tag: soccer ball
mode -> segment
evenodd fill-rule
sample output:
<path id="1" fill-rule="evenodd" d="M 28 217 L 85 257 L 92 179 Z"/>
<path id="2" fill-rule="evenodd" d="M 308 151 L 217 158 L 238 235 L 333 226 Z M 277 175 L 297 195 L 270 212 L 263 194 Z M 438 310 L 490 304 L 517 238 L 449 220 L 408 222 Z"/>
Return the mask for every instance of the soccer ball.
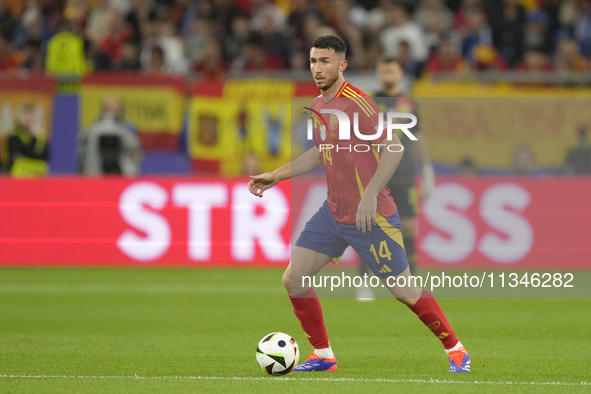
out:
<path id="1" fill-rule="evenodd" d="M 271 375 L 284 375 L 289 373 L 298 363 L 300 355 L 299 347 L 294 339 L 290 336 L 284 333 L 278 332 L 274 332 L 267 335 L 258 343 L 256 351 L 256 359 L 260 367 L 266 372 Z"/>

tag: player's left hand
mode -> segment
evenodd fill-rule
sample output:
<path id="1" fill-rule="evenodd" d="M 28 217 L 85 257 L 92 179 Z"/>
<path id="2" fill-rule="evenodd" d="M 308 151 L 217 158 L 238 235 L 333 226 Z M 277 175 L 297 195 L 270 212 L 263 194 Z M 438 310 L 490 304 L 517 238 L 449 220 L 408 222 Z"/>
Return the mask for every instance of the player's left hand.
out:
<path id="1" fill-rule="evenodd" d="M 377 225 L 376 217 L 377 205 L 377 196 L 365 193 L 360 202 L 358 206 L 358 210 L 356 216 L 356 223 L 357 229 L 362 231 L 364 233 L 367 231 L 371 231 L 372 225 Z"/>

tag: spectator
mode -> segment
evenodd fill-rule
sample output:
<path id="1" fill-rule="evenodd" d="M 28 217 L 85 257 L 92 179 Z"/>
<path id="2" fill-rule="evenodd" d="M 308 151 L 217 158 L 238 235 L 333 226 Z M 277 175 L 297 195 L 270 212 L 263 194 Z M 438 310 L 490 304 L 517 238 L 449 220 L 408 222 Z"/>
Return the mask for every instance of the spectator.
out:
<path id="1" fill-rule="evenodd" d="M 327 13 L 331 17 L 339 19 L 341 23 L 346 22 L 359 29 L 365 29 L 367 25 L 367 19 L 368 15 L 367 11 L 353 0 L 331 0 Z"/>
<path id="2" fill-rule="evenodd" d="M 494 47 L 491 47 L 483 45 L 478 45 L 474 50 L 474 55 L 475 65 L 473 69 L 477 71 L 485 71 L 496 70 L 501 71 L 506 70 L 508 66 L 504 58 L 496 51 Z"/>
<path id="3" fill-rule="evenodd" d="M 72 21 L 64 21 L 60 28 L 60 32 L 53 36 L 48 42 L 46 66 L 47 72 L 54 74 L 68 74 L 81 75 L 86 73 L 87 69 L 84 48 L 84 40 L 79 36 L 73 33 Z"/>
<path id="4" fill-rule="evenodd" d="M 514 150 L 513 157 L 513 170 L 515 175 L 519 175 L 523 176 L 528 175 L 534 175 L 535 169 L 535 163 L 533 151 L 531 147 L 527 145 L 520 145 Z"/>
<path id="5" fill-rule="evenodd" d="M 348 0 L 331 0 L 331 7 L 329 12 L 330 18 L 326 23 L 336 31 L 336 35 L 342 38 L 345 42 L 347 46 L 347 58 L 349 63 L 348 67 L 351 69 L 360 69 L 365 68 L 365 64 L 366 58 L 364 54 L 362 31 L 354 24 L 350 22 L 350 15 L 354 13 L 354 9 Z"/>
<path id="6" fill-rule="evenodd" d="M 78 169 L 80 173 L 87 175 L 119 174 L 126 176 L 134 176 L 139 175 L 142 156 L 140 140 L 134 127 L 124 121 L 122 104 L 117 98 L 109 97 L 104 100 L 101 116 L 88 130 L 79 134 L 77 151 Z"/>
<path id="7" fill-rule="evenodd" d="M 434 53 L 434 52 L 442 41 L 447 40 L 451 41 L 453 46 L 459 45 L 459 37 L 446 26 L 443 18 L 440 13 L 432 11 L 427 13 L 426 27 L 424 27 L 425 33 L 425 37 L 430 54 Z"/>
<path id="8" fill-rule="evenodd" d="M 425 29 L 429 26 L 429 19 L 432 19 L 433 14 L 437 14 L 441 20 L 445 30 L 450 30 L 452 26 L 453 20 L 453 16 L 450 10 L 444 5 L 442 0 L 424 0 L 421 4 L 416 11 L 414 16 L 416 21 Z"/>
<path id="9" fill-rule="evenodd" d="M 406 9 L 402 5 L 396 4 L 390 8 L 388 17 L 389 25 L 380 35 L 380 39 L 384 52 L 384 56 L 397 56 L 398 44 L 402 41 L 408 42 L 410 49 L 412 60 L 422 64 L 428 58 L 428 47 L 423 33 L 420 27 L 417 23 L 410 20 Z"/>
<path id="10" fill-rule="evenodd" d="M 39 74 L 44 72 L 43 56 L 41 50 L 41 43 L 36 40 L 28 40 L 25 44 L 23 51 L 23 59 L 20 65 L 20 68 L 29 72 Z"/>
<path id="11" fill-rule="evenodd" d="M 16 177 L 43 175 L 48 174 L 48 167 L 47 162 L 49 155 L 49 150 L 44 133 L 40 125 L 41 120 L 36 114 L 36 109 L 33 105 L 25 104 L 20 107 L 16 123 L 6 142 L 2 153 L 3 167 L 5 171 Z"/>
<path id="12" fill-rule="evenodd" d="M 13 70 L 19 69 L 20 61 L 20 57 L 18 53 L 12 50 L 10 43 L 7 37 L 0 35 L 0 71 Z"/>
<path id="13" fill-rule="evenodd" d="M 550 30 L 549 29 L 549 17 L 543 10 L 538 10 L 528 15 L 528 22 L 525 28 L 524 38 L 525 48 L 530 49 L 534 48 L 548 54 L 554 49 L 553 46 L 554 41 Z"/>
<path id="14" fill-rule="evenodd" d="M 579 47 L 581 54 L 587 58 L 591 57 L 591 0 L 579 0 L 579 11 L 574 26 L 574 37 Z"/>
<path id="15" fill-rule="evenodd" d="M 139 71 L 142 69 L 141 64 L 139 60 L 139 51 L 136 42 L 132 40 L 127 40 L 129 41 L 124 42 L 121 48 L 120 54 L 121 52 L 120 61 L 116 64 L 116 69 L 120 71 Z"/>
<path id="16" fill-rule="evenodd" d="M 93 8 L 89 11 L 86 27 L 86 36 L 96 47 L 100 47 L 101 44 L 112 30 L 113 23 L 118 14 L 116 9 L 111 7 L 109 0 L 98 0 Z"/>
<path id="17" fill-rule="evenodd" d="M 223 58 L 222 47 L 218 42 L 212 39 L 206 44 L 203 59 L 194 66 L 194 71 L 201 73 L 204 78 L 210 80 L 221 80 L 228 68 L 228 67 Z"/>
<path id="18" fill-rule="evenodd" d="M 368 12 L 366 20 L 366 30 L 370 36 L 374 36 L 378 34 L 386 24 L 386 14 L 388 16 L 391 5 L 391 0 L 378 0 L 377 6 L 373 8 Z"/>
<path id="19" fill-rule="evenodd" d="M 451 73 L 466 71 L 468 68 L 457 51 L 449 40 L 443 40 L 440 44 L 435 54 L 428 61 L 425 68 L 425 72 L 431 75 L 444 72 Z"/>
<path id="20" fill-rule="evenodd" d="M 131 7 L 126 16 L 126 21 L 134 33 L 133 35 L 137 40 L 141 40 L 147 35 L 150 24 L 150 21 L 156 20 L 156 13 L 153 8 L 150 7 L 149 0 L 131 0 Z"/>
<path id="21" fill-rule="evenodd" d="M 225 41 L 225 54 L 228 61 L 232 62 L 238 58 L 241 54 L 242 48 L 249 38 L 251 34 L 249 24 L 249 20 L 247 15 L 238 15 L 232 22 L 231 27 L 231 31 Z"/>
<path id="22" fill-rule="evenodd" d="M 261 32 L 270 19 L 273 21 L 274 28 L 278 31 L 284 31 L 286 20 L 286 16 L 278 5 L 269 0 L 252 0 L 251 17 L 251 29 L 256 32 Z"/>
<path id="23" fill-rule="evenodd" d="M 523 62 L 517 65 L 516 69 L 520 71 L 527 72 L 547 72 L 552 71 L 552 67 L 545 53 L 539 50 L 535 49 L 529 49 L 523 57 Z"/>
<path id="24" fill-rule="evenodd" d="M 453 31 L 463 34 L 468 27 L 469 29 L 469 24 L 468 20 L 469 18 L 469 14 L 475 9 L 481 9 L 482 5 L 480 0 L 461 0 L 461 5 L 454 13 L 452 25 Z"/>
<path id="25" fill-rule="evenodd" d="M 285 66 L 289 63 L 290 55 L 290 46 L 286 45 L 287 37 L 276 28 L 274 20 L 269 14 L 265 14 L 261 17 L 266 19 L 264 27 L 260 29 L 260 37 L 262 40 L 265 52 L 269 55 L 279 58 Z"/>
<path id="26" fill-rule="evenodd" d="M 577 2 L 580 0 L 562 0 L 560 3 L 557 17 L 559 25 L 564 29 L 569 30 L 573 30 L 577 17 L 578 10 L 577 9 Z"/>
<path id="27" fill-rule="evenodd" d="M 519 0 L 504 0 L 500 15 L 495 15 L 493 18 L 494 23 L 492 24 L 493 36 L 493 42 L 495 47 L 499 53 L 507 62 L 511 67 L 517 64 L 520 60 L 524 45 L 524 40 L 523 27 L 525 24 L 525 11 Z"/>
<path id="28" fill-rule="evenodd" d="M 577 43 L 571 39 L 564 39 L 558 42 L 555 66 L 558 71 L 569 72 L 584 72 L 587 68 L 587 63 L 584 57 L 579 53 Z"/>
<path id="29" fill-rule="evenodd" d="M 0 0 L 0 36 L 5 37 L 9 41 L 11 40 L 15 29 L 18 24 L 18 20 L 8 7 L 6 7 L 4 0 Z"/>
<path id="30" fill-rule="evenodd" d="M 100 43 L 99 48 L 100 53 L 106 55 L 114 63 L 119 63 L 121 60 L 121 49 L 124 43 L 134 38 L 133 35 L 133 30 L 128 26 L 123 17 L 119 14 L 115 14 L 112 19 L 110 29 L 111 29 Z"/>
<path id="31" fill-rule="evenodd" d="M 443 36 L 450 36 L 453 16 L 449 9 L 444 5 L 442 0 L 424 0 L 414 14 L 414 18 L 421 26 L 425 32 L 429 48 L 436 48 Z"/>
<path id="32" fill-rule="evenodd" d="M 296 41 L 298 50 L 306 54 L 306 58 L 310 57 L 309 56 L 309 51 L 310 43 L 316 38 L 323 35 L 335 35 L 337 34 L 335 30 L 325 25 L 321 15 L 316 13 L 310 13 L 304 18 L 305 34 L 301 40 Z"/>
<path id="33" fill-rule="evenodd" d="M 190 32 L 186 35 L 184 43 L 185 55 L 188 61 L 193 64 L 200 62 L 204 59 L 206 44 L 214 38 L 213 29 L 209 20 L 198 16 L 192 24 Z M 248 23 L 246 20 L 246 24 L 248 27 Z"/>
<path id="34" fill-rule="evenodd" d="M 41 12 L 37 7 L 33 7 L 28 9 L 21 15 L 20 23 L 15 30 L 12 42 L 15 49 L 21 50 L 28 41 L 32 40 L 41 41 L 44 39 L 43 28 L 43 20 Z"/>
<path id="35" fill-rule="evenodd" d="M 587 140 L 587 127 L 584 126 L 579 128 L 578 135 L 578 145 L 570 150 L 568 151 L 565 165 L 566 175 L 590 175 L 591 171 L 591 145 Z"/>
<path id="36" fill-rule="evenodd" d="M 479 172 L 477 167 L 473 160 L 469 157 L 464 157 L 461 161 L 458 167 L 458 175 L 461 176 L 478 176 Z"/>
<path id="37" fill-rule="evenodd" d="M 477 64 L 475 50 L 480 46 L 493 47 L 492 30 L 487 22 L 486 16 L 483 10 L 478 7 L 474 7 L 465 13 L 465 20 L 464 37 L 462 45 L 462 55 L 471 67 L 475 68 Z"/>
<path id="38" fill-rule="evenodd" d="M 400 90 L 406 94 L 410 93 L 410 90 L 413 80 L 419 76 L 419 64 L 412 60 L 408 43 L 405 41 L 401 41 L 398 45 L 398 61 L 404 72 L 404 74 L 401 78 L 399 82 Z"/>
<path id="39" fill-rule="evenodd" d="M 165 69 L 164 58 L 164 54 L 163 50 L 158 46 L 152 47 L 150 59 L 147 67 L 145 70 L 146 73 L 151 74 L 161 75 L 166 73 Z"/>
<path id="40" fill-rule="evenodd" d="M 269 53 L 265 53 L 263 44 L 261 38 L 255 34 L 243 47 L 241 56 L 233 62 L 231 68 L 233 72 L 250 71 L 263 71 L 280 70 L 284 69 L 286 65 L 283 63 L 282 59 Z"/>
<path id="41" fill-rule="evenodd" d="M 316 8 L 314 3 L 309 0 L 294 0 L 294 4 L 292 12 L 289 15 L 287 19 L 288 31 L 288 36 L 291 38 L 303 37 L 306 33 L 305 24 L 305 19 L 308 14 L 312 12 L 317 13 L 318 11 Z"/>
<path id="42" fill-rule="evenodd" d="M 184 46 L 182 40 L 179 36 L 175 25 L 170 20 L 164 20 L 159 23 L 157 27 L 158 35 L 155 42 L 163 50 L 165 67 L 168 73 L 175 74 L 182 74 L 186 72 L 188 68 L 188 63 L 184 55 Z"/>

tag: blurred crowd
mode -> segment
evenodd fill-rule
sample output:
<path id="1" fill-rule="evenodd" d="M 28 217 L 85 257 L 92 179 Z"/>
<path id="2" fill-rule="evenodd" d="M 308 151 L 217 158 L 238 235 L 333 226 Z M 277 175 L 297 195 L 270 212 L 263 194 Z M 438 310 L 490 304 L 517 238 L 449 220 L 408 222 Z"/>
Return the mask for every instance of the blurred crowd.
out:
<path id="1" fill-rule="evenodd" d="M 583 72 L 591 70 L 591 0 L 241 0 L 0 0 L 0 70 L 18 70 L 72 74 L 109 70 L 134 71 L 158 74 L 200 75 L 205 78 L 218 79 L 228 72 L 307 69 L 309 44 L 317 36 L 331 34 L 341 36 L 348 45 L 349 68 L 362 71 L 372 69 L 380 55 L 397 56 L 403 63 L 407 73 L 415 77 L 427 74 L 488 70 L 547 71 Z"/>

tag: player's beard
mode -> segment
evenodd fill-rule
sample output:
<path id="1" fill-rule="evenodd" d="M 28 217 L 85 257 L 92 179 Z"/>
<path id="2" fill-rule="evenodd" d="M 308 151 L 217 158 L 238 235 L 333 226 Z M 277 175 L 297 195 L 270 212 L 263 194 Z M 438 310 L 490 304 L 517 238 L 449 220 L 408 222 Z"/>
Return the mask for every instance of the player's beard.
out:
<path id="1" fill-rule="evenodd" d="M 338 71 L 337 73 L 335 73 L 334 77 L 325 81 L 326 84 L 323 86 L 317 86 L 320 90 L 325 91 L 329 90 L 336 82 L 338 79 L 339 75 Z"/>

